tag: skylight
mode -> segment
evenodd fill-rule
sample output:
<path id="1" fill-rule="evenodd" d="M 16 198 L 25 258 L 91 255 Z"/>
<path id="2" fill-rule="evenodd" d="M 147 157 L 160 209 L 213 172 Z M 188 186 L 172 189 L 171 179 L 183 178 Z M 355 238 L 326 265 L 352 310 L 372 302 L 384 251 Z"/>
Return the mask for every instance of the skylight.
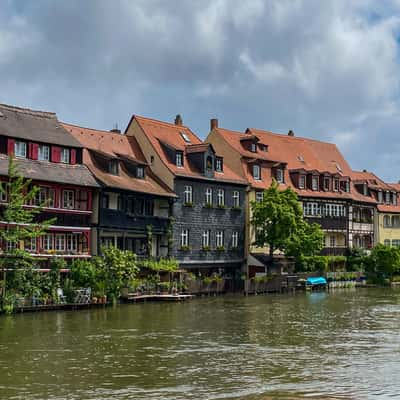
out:
<path id="1" fill-rule="evenodd" d="M 297 157 L 299 161 L 304 163 L 304 159 L 303 156 L 299 155 Z"/>
<path id="2" fill-rule="evenodd" d="M 186 143 L 191 143 L 191 141 L 187 134 L 185 132 L 181 132 L 180 131 L 181 135 Z"/>
<path id="3" fill-rule="evenodd" d="M 337 163 L 336 162 L 336 167 L 339 172 L 342 172 L 342 170 L 341 166 Z"/>

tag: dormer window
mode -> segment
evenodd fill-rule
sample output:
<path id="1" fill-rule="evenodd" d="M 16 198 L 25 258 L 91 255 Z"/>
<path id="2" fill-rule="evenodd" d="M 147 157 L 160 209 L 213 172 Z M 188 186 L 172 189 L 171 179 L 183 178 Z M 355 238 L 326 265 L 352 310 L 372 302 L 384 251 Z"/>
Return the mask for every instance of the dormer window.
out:
<path id="1" fill-rule="evenodd" d="M 268 150 L 268 146 L 266 145 L 262 145 L 264 144 L 260 145 L 260 149 L 263 151 L 267 152 Z"/>
<path id="2" fill-rule="evenodd" d="M 220 157 L 216 157 L 216 165 L 215 170 L 218 172 L 222 172 L 223 170 L 223 159 Z"/>
<path id="3" fill-rule="evenodd" d="M 60 162 L 62 163 L 69 164 L 70 162 L 70 153 L 69 149 L 64 148 L 62 149 L 61 150 L 61 155 Z"/>
<path id="4" fill-rule="evenodd" d="M 325 191 L 329 191 L 330 187 L 330 179 L 329 177 L 325 177 L 324 180 L 324 189 Z"/>
<path id="5" fill-rule="evenodd" d="M 255 153 L 256 151 L 257 153 L 257 144 L 254 142 L 252 142 L 251 145 L 251 151 Z"/>
<path id="6" fill-rule="evenodd" d="M 114 175 L 118 175 L 119 174 L 118 167 L 118 161 L 116 160 L 110 160 L 109 163 L 109 173 Z"/>
<path id="7" fill-rule="evenodd" d="M 49 146 L 45 145 L 39 145 L 38 148 L 38 160 L 43 161 L 49 161 L 50 159 L 50 150 Z"/>
<path id="8" fill-rule="evenodd" d="M 191 143 L 191 141 L 187 134 L 184 132 L 182 132 L 180 133 L 182 137 L 186 143 Z"/>
<path id="9" fill-rule="evenodd" d="M 177 151 L 176 154 L 176 166 L 181 167 L 183 167 L 183 152 L 179 151 Z"/>
<path id="10" fill-rule="evenodd" d="M 397 194 L 398 193 L 394 192 L 392 194 L 392 204 L 396 206 L 397 204 Z"/>
<path id="11" fill-rule="evenodd" d="M 276 170 L 276 179 L 278 183 L 284 183 L 284 173 L 283 169 L 280 168 Z"/>
<path id="12" fill-rule="evenodd" d="M 387 191 L 386 190 L 385 195 L 386 204 L 390 204 L 390 193 L 391 192 Z"/>
<path id="13" fill-rule="evenodd" d="M 313 191 L 317 191 L 319 186 L 319 180 L 318 176 L 313 176 L 312 179 L 312 189 Z"/>
<path id="14" fill-rule="evenodd" d="M 350 191 L 350 183 L 351 182 L 347 181 L 345 183 L 345 190 L 348 194 Z"/>
<path id="15" fill-rule="evenodd" d="M 17 157 L 26 158 L 26 143 L 21 141 L 16 141 L 15 144 L 14 148 L 15 156 Z"/>
<path id="16" fill-rule="evenodd" d="M 300 189 L 304 189 L 305 187 L 306 182 L 306 178 L 305 175 L 300 175 L 299 180 L 299 187 Z"/>
<path id="17" fill-rule="evenodd" d="M 378 203 L 383 203 L 383 193 L 380 189 L 380 191 L 378 191 Z"/>
<path id="18" fill-rule="evenodd" d="M 253 165 L 253 176 L 255 180 L 261 180 L 261 169 L 259 165 L 258 164 L 254 164 L 256 165 Z"/>
<path id="19" fill-rule="evenodd" d="M 144 177 L 144 167 L 140 166 L 138 166 L 136 170 L 136 177 L 140 179 L 143 179 Z"/>
<path id="20" fill-rule="evenodd" d="M 206 160 L 206 166 L 207 170 L 212 170 L 213 168 L 213 161 L 211 156 L 208 156 Z"/>
<path id="21" fill-rule="evenodd" d="M 364 183 L 363 186 L 363 195 L 366 196 L 368 195 L 368 188 L 366 183 Z"/>
<path id="22" fill-rule="evenodd" d="M 337 191 L 335 192 L 339 191 L 339 179 L 335 179 L 334 182 L 334 191 Z"/>

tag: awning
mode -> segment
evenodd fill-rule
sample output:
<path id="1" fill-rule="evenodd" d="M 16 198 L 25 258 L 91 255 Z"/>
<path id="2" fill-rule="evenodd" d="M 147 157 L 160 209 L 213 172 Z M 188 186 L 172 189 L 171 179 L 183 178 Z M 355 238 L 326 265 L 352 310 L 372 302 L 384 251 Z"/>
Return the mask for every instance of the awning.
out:
<path id="1" fill-rule="evenodd" d="M 326 285 L 327 283 L 326 279 L 323 277 L 308 277 L 306 283 L 308 285 Z"/>

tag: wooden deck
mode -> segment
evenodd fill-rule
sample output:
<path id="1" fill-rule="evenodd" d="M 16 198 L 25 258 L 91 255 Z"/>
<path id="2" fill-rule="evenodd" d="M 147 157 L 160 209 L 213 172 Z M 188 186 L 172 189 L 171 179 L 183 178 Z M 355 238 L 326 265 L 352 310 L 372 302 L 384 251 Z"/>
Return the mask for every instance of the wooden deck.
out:
<path id="1" fill-rule="evenodd" d="M 131 294 L 126 297 L 121 299 L 122 301 L 129 302 L 135 302 L 158 301 L 165 301 L 170 302 L 183 301 L 191 299 L 195 296 L 191 295 L 179 294 L 174 295 L 172 294 Z"/>

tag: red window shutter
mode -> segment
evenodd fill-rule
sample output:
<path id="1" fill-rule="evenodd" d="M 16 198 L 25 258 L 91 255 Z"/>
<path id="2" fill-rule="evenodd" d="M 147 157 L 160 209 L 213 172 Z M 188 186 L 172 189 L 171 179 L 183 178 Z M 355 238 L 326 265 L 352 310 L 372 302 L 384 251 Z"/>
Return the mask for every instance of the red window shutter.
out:
<path id="1" fill-rule="evenodd" d="M 32 158 L 32 149 L 33 143 L 28 143 L 28 158 Z"/>
<path id="2" fill-rule="evenodd" d="M 51 161 L 54 162 L 60 162 L 61 158 L 61 148 L 56 146 L 52 146 L 51 151 Z"/>
<path id="3" fill-rule="evenodd" d="M 37 160 L 38 158 L 38 153 L 39 145 L 36 143 L 32 143 L 32 150 L 31 157 L 32 159 Z"/>
<path id="4" fill-rule="evenodd" d="M 70 162 L 72 165 L 76 164 L 76 151 L 75 149 L 71 149 L 70 154 Z"/>
<path id="5" fill-rule="evenodd" d="M 12 155 L 12 157 L 15 153 L 15 140 L 10 138 L 8 140 L 8 155 Z"/>

